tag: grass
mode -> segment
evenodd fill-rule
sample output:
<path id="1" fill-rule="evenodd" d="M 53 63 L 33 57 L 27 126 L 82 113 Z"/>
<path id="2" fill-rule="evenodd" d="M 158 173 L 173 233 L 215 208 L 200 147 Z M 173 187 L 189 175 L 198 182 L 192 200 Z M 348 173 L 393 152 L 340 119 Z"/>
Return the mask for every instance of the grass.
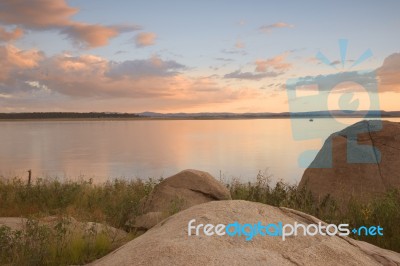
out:
<path id="1" fill-rule="evenodd" d="M 358 236 L 351 234 L 349 235 L 355 239 L 365 241 L 383 248 L 395 251 L 400 253 L 400 229 L 399 225 L 400 217 L 400 189 L 395 189 L 391 190 L 377 198 L 373 199 L 368 203 L 362 203 L 354 199 L 349 200 L 346 208 L 339 208 L 338 204 L 331 198 L 327 196 L 321 200 L 315 200 L 311 193 L 305 189 L 279 181 L 272 187 L 269 174 L 259 172 L 256 182 L 243 184 L 237 181 L 233 181 L 228 185 L 233 199 L 239 199 L 258 202 L 280 207 L 286 207 L 301 211 L 312 215 L 328 223 L 338 224 L 343 223 L 348 223 L 351 228 L 358 228 L 361 226 L 375 226 L 380 225 L 383 229 L 384 236 L 380 237 L 374 236 Z"/>
<path id="2" fill-rule="evenodd" d="M 103 184 L 94 184 L 90 181 L 66 182 L 61 182 L 57 180 L 38 179 L 30 186 L 18 179 L 6 180 L 0 178 L 0 217 L 28 217 L 24 227 L 20 230 L 12 230 L 6 227 L 0 227 L 0 264 L 19 265 L 66 265 L 87 263 L 106 254 L 135 237 L 137 232 L 131 232 L 126 238 L 117 240 L 109 234 L 90 229 L 82 230 L 73 230 L 69 228 L 70 216 L 81 222 L 97 222 L 121 229 L 127 230 L 126 224 L 134 217 L 140 215 L 143 198 L 147 196 L 159 181 L 150 180 L 146 181 L 138 180 L 116 180 L 107 182 Z M 264 173 L 259 173 L 255 182 L 249 183 L 242 183 L 236 180 L 227 184 L 233 199 L 239 199 L 264 203 L 269 205 L 286 207 L 302 211 L 317 217 L 329 223 L 349 223 L 351 227 L 378 225 L 384 228 L 384 237 L 372 237 L 364 236 L 358 238 L 378 246 L 400 252 L 400 228 L 397 224 L 400 220 L 400 191 L 395 189 L 367 204 L 362 204 L 352 199 L 345 210 L 338 208 L 337 203 L 328 197 L 316 202 L 309 191 L 280 181 L 272 186 L 270 176 Z M 177 213 L 182 203 L 179 198 L 171 206 L 170 214 Z M 41 222 L 42 217 L 53 216 L 57 217 L 56 222 L 49 224 Z"/>
<path id="3" fill-rule="evenodd" d="M 116 180 L 107 182 L 103 184 L 94 184 L 90 181 L 68 182 L 62 182 L 52 179 L 39 179 L 30 186 L 16 178 L 11 180 L 0 180 L 0 217 L 30 217 L 22 230 L 12 230 L 6 227 L 0 227 L 0 264 L 23 265 L 66 265 L 86 263 L 103 256 L 136 236 L 136 232 L 130 232 L 129 236 L 122 241 L 116 241 L 110 234 L 98 233 L 94 230 L 77 231 L 70 230 L 66 223 L 71 216 L 82 222 L 97 222 L 121 229 L 125 229 L 126 222 L 137 215 L 141 214 L 141 200 L 152 191 L 156 183 L 151 179 L 147 181 L 137 180 Z M 56 223 L 51 225 L 40 223 L 41 219 L 50 216 L 58 217 Z"/>
<path id="4" fill-rule="evenodd" d="M 64 218 L 60 218 L 54 225 L 41 224 L 38 219 L 28 219 L 25 224 L 23 229 L 19 230 L 12 230 L 7 227 L 0 227 L 0 260 L 1 264 L 21 265 L 60 265 L 83 264 L 105 255 L 122 244 L 131 239 L 131 237 L 126 237 L 125 239 L 117 241 L 104 231 L 100 232 L 92 228 L 82 231 L 74 231 L 68 225 L 68 219 Z"/>
<path id="5" fill-rule="evenodd" d="M 71 182 L 73 181 L 62 182 L 52 179 L 38 179 L 33 185 L 28 186 L 19 179 L 13 179 L 11 180 L 0 180 L 0 217 L 15 217 L 37 215 L 44 217 L 54 215 L 72 216 L 82 221 L 88 221 L 104 223 L 117 228 L 122 228 L 130 217 L 137 215 L 140 211 L 140 200 L 146 196 L 152 190 L 156 183 L 151 179 L 145 182 L 139 179 L 133 180 L 126 180 L 122 179 L 110 181 L 103 184 L 94 184 L 90 181 L 85 181 Z"/>

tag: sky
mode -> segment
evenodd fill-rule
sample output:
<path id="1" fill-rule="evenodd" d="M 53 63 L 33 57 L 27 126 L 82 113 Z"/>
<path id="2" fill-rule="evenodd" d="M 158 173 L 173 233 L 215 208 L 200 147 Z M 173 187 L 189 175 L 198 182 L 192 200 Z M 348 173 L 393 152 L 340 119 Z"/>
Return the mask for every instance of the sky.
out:
<path id="1" fill-rule="evenodd" d="M 399 110 L 400 90 L 400 15 L 400 2 L 395 0 L 380 1 L 245 1 L 229 0 L 179 1 L 32 0 L 1 0 L 0 5 L 0 112 L 68 111 L 89 112 L 141 112 L 148 111 L 168 113 L 173 112 L 275 112 L 319 110 L 352 106 L 363 109 L 379 108 L 388 111 Z M 305 101 L 299 98 L 319 93 L 323 95 L 317 100 Z M 341 106 L 341 96 L 350 93 L 352 97 L 344 97 L 348 102 Z M 288 86 L 293 80 L 302 81 L 302 86 Z M 299 93 L 293 96 L 290 92 L 298 89 Z"/>

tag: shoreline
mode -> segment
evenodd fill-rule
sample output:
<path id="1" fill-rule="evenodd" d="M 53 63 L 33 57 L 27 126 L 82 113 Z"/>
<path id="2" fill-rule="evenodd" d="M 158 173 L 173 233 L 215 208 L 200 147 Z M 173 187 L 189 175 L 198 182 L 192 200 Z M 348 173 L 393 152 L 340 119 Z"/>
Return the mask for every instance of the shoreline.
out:
<path id="1" fill-rule="evenodd" d="M 305 116 L 301 117 L 295 116 L 296 117 L 284 116 L 275 116 L 273 117 L 149 117 L 127 118 L 17 118 L 19 119 L 12 118 L 0 119 L 0 122 L 4 122 L 35 121 L 142 121 L 179 120 L 257 120 L 280 119 L 311 119 Z M 400 116 L 379 116 L 381 117 L 373 116 L 368 117 L 358 116 L 338 116 L 338 118 L 350 118 L 373 119 L 380 119 L 400 118 Z M 333 118 L 326 116 L 322 116 L 318 117 L 312 117 L 313 120 L 320 119 Z"/>

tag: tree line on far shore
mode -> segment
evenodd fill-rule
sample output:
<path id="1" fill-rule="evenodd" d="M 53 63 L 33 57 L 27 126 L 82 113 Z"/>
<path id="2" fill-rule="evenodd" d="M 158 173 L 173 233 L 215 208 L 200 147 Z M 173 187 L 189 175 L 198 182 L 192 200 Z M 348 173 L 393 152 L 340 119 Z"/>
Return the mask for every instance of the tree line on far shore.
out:
<path id="1" fill-rule="evenodd" d="M 70 119 L 103 118 L 136 118 L 140 116 L 132 113 L 119 113 L 97 112 L 90 112 L 86 113 L 74 112 L 35 112 L 31 113 L 0 113 L 0 119 Z"/>

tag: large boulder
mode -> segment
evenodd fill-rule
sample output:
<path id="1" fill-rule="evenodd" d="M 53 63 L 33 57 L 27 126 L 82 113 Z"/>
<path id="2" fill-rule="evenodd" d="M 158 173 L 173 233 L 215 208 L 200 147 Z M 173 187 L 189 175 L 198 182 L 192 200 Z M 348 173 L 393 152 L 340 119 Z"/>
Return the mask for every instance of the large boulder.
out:
<path id="1" fill-rule="evenodd" d="M 188 169 L 180 172 L 172 176 L 167 178 L 158 184 L 150 194 L 144 203 L 143 210 L 143 215 L 135 218 L 133 227 L 146 230 L 149 229 L 165 218 L 181 210 L 186 209 L 192 206 L 203 203 L 216 200 L 223 200 L 232 199 L 229 190 L 208 173 L 201 171 Z"/>
<path id="2" fill-rule="evenodd" d="M 392 188 L 400 188 L 400 123 L 385 121 L 361 121 L 339 132 L 333 134 L 328 138 L 312 163 L 305 171 L 299 184 L 300 188 L 305 186 L 318 198 L 322 198 L 329 194 L 333 198 L 344 203 L 346 203 L 351 197 L 362 202 L 366 202 Z M 327 167 L 326 163 L 330 161 L 332 157 L 332 165 Z M 353 162 L 362 160 L 359 164 Z M 374 146 L 376 150 L 372 149 Z"/>
<path id="3" fill-rule="evenodd" d="M 200 236 L 188 236 L 188 221 L 196 219 L 195 225 L 201 224 L 227 224 L 235 222 L 255 224 L 260 220 L 263 224 L 280 222 L 293 224 L 297 222 L 303 225 L 325 223 L 312 216 L 286 208 L 279 208 L 259 203 L 233 200 L 229 201 L 215 201 L 197 205 L 171 216 L 142 235 L 102 258 L 92 263 L 92 265 L 194 265 L 327 265 L 400 265 L 400 254 L 342 236 L 305 236 L 301 233 L 296 236 L 289 237 L 284 241 L 279 237 L 257 235 L 251 241 L 246 241 L 244 236 L 205 236 L 203 232 Z"/>

